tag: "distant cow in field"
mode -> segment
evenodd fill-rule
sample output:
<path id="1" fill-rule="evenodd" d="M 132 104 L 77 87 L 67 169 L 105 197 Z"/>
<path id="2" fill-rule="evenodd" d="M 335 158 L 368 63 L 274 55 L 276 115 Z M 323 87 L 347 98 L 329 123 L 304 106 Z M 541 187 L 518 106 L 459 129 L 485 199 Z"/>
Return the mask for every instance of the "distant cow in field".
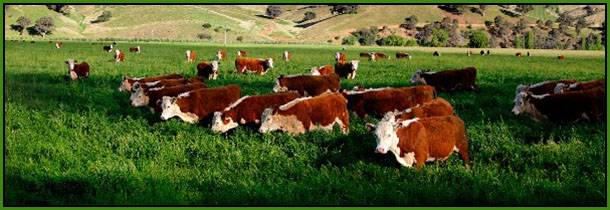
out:
<path id="1" fill-rule="evenodd" d="M 436 51 L 434 51 L 433 54 L 433 56 L 440 56 L 441 55 L 440 52 Z"/>
<path id="2" fill-rule="evenodd" d="M 240 57 L 246 57 L 247 56 L 247 52 L 243 50 L 238 50 L 237 52 L 237 56 Z"/>
<path id="3" fill-rule="evenodd" d="M 563 55 L 559 55 L 557 58 L 560 60 L 564 60 L 565 58 L 565 56 Z"/>
<path id="4" fill-rule="evenodd" d="M 216 57 L 218 61 L 224 60 L 226 57 L 226 51 L 224 50 L 218 50 L 216 54 Z"/>
<path id="5" fill-rule="evenodd" d="M 271 58 L 263 59 L 253 58 L 237 57 L 235 61 L 235 65 L 237 73 L 242 73 L 242 74 L 247 72 L 256 73 L 263 75 L 270 69 L 273 68 L 273 59 Z"/>
<path id="6" fill-rule="evenodd" d="M 453 114 L 453 108 L 449 102 L 442 98 L 438 97 L 430 101 L 425 102 L 416 106 L 412 107 L 400 112 L 395 112 L 395 116 L 398 123 L 399 122 L 415 118 L 423 118 L 439 116 L 447 116 Z"/>
<path id="7" fill-rule="evenodd" d="M 197 68 L 197 76 L 208 79 L 209 80 L 216 80 L 218 76 L 219 68 L 219 62 L 215 60 L 209 63 L 203 61 L 198 64 L 196 68 Z"/>
<path id="8" fill-rule="evenodd" d="M 121 51 L 117 49 L 116 51 L 115 49 L 115 54 L 114 58 L 116 62 L 123 62 L 125 58 L 125 54 Z"/>
<path id="9" fill-rule="evenodd" d="M 467 67 L 463 69 L 452 70 L 448 70 L 437 72 L 424 72 L 419 70 L 411 77 L 411 82 L 417 84 L 425 84 L 433 86 L 437 91 L 441 91 L 468 90 L 475 90 L 477 87 L 475 83 L 476 79 L 476 74 L 477 70 L 473 67 Z"/>
<path id="10" fill-rule="evenodd" d="M 179 85 L 183 85 L 193 83 L 203 83 L 203 79 L 199 77 L 191 77 L 193 78 L 188 78 L 164 79 L 148 82 L 142 82 L 138 81 L 134 83 L 133 84 L 132 91 L 132 95 L 142 90 L 145 91 L 149 89 L 156 88 L 165 88 Z"/>
<path id="11" fill-rule="evenodd" d="M 137 47 L 130 47 L 129 50 L 131 52 L 140 53 L 141 51 L 141 50 L 140 46 L 135 46 Z"/>
<path id="12" fill-rule="evenodd" d="M 301 95 L 306 96 L 315 96 L 323 93 L 329 90 L 334 92 L 339 90 L 340 84 L 339 77 L 335 74 L 330 74 L 328 75 L 315 76 L 309 75 L 300 75 L 288 76 L 280 75 L 276 80 L 273 92 L 298 91 Z"/>
<path id="13" fill-rule="evenodd" d="M 371 52 L 369 57 L 371 61 L 375 61 L 381 59 L 388 59 L 390 58 L 387 54 L 383 53 L 375 52 Z"/>
<path id="14" fill-rule="evenodd" d="M 77 61 L 73 59 L 68 60 L 64 62 L 68 65 L 68 72 L 72 80 L 75 80 L 79 78 L 88 78 L 89 74 L 89 64 L 86 62 L 82 62 L 77 64 Z"/>
<path id="15" fill-rule="evenodd" d="M 158 80 L 167 79 L 174 79 L 183 78 L 183 76 L 176 74 L 170 74 L 166 75 L 148 77 L 141 77 L 139 78 L 123 76 L 120 87 L 118 89 L 119 92 L 132 92 L 133 86 L 135 82 L 145 83 L 148 82 L 153 82 Z"/>
<path id="16" fill-rule="evenodd" d="M 334 125 L 339 125 L 341 131 L 346 135 L 349 131 L 349 114 L 347 108 L 347 100 L 341 94 L 337 93 L 326 92 L 326 93 L 313 97 L 306 97 L 298 98 L 278 107 L 265 109 L 261 117 L 261 125 L 259 129 L 259 133 L 266 133 L 278 130 L 286 132 L 292 135 L 298 135 L 313 130 L 332 130 Z"/>
<path id="17" fill-rule="evenodd" d="M 299 93 L 295 91 L 291 91 L 287 92 L 277 93 L 267 95 L 251 96 L 245 96 L 241 98 L 222 111 L 215 112 L 212 121 L 212 130 L 215 132 L 226 132 L 240 125 L 255 125 L 260 124 L 262 112 L 266 109 L 276 107 L 282 105 L 300 97 Z"/>
<path id="18" fill-rule="evenodd" d="M 483 50 L 481 50 L 480 53 L 481 56 L 485 56 L 485 51 Z"/>
<path id="19" fill-rule="evenodd" d="M 176 116 L 180 118 L 183 121 L 190 123 L 196 123 L 202 121 L 206 121 L 210 120 L 213 113 L 218 111 L 222 111 L 240 98 L 240 87 L 236 85 L 230 85 L 226 86 L 214 88 L 201 89 L 185 92 L 175 97 L 169 97 L 167 96 L 163 97 L 161 105 L 162 109 L 161 120 L 167 120 Z"/>
<path id="20" fill-rule="evenodd" d="M 546 120 L 558 122 L 572 122 L 581 120 L 596 121 L 605 121 L 606 103 L 606 97 L 605 88 L 597 87 L 597 88 L 554 94 L 534 95 L 528 92 L 521 92 L 517 94 L 514 107 L 512 111 L 515 115 L 528 114 L 534 121 L 544 121 Z"/>
<path id="21" fill-rule="evenodd" d="M 284 51 L 282 55 L 283 60 L 287 62 L 290 61 L 292 56 L 290 52 L 286 51 Z"/>
<path id="22" fill-rule="evenodd" d="M 186 50 L 186 56 L 187 62 L 194 62 L 196 59 L 196 55 L 195 51 L 191 50 Z"/>
<path id="23" fill-rule="evenodd" d="M 355 79 L 356 74 L 358 69 L 359 61 L 357 60 L 353 60 L 349 62 L 339 62 L 335 63 L 335 73 L 341 77 L 349 79 Z"/>
<path id="24" fill-rule="evenodd" d="M 367 89 L 360 91 L 343 91 L 342 94 L 348 101 L 348 109 L 360 117 L 363 117 L 367 115 L 371 115 L 375 117 L 382 117 L 385 113 L 395 111 L 401 111 L 432 100 L 436 95 L 434 87 L 426 85 L 422 86 L 395 88 L 388 87 L 384 88 Z"/>
<path id="25" fill-rule="evenodd" d="M 522 53 L 520 52 L 518 52 L 514 55 L 517 57 L 522 57 Z"/>
<path id="26" fill-rule="evenodd" d="M 56 48 L 58 49 L 62 47 L 63 45 L 63 43 L 61 42 L 56 42 L 55 45 Z"/>
<path id="27" fill-rule="evenodd" d="M 110 46 L 103 46 L 103 50 L 109 52 L 111 52 L 113 49 L 114 48 L 113 45 L 108 45 Z"/>
<path id="28" fill-rule="evenodd" d="M 335 61 L 337 62 L 341 62 L 341 61 L 345 62 L 346 60 L 346 54 L 341 52 L 336 52 L 335 57 Z"/>
<path id="29" fill-rule="evenodd" d="M 558 83 L 555 88 L 553 92 L 556 93 L 560 93 L 572 91 L 584 90 L 596 88 L 601 88 L 605 89 L 605 79 L 597 79 L 599 80 L 594 80 L 586 82 L 575 82 L 571 84 L 565 83 Z"/>
<path id="30" fill-rule="evenodd" d="M 311 75 L 327 75 L 335 73 L 334 67 L 331 65 L 324 65 L 326 66 L 312 67 L 311 71 Z"/>
<path id="31" fill-rule="evenodd" d="M 526 53 L 527 57 L 530 57 L 530 52 L 528 50 Z"/>
<path id="32" fill-rule="evenodd" d="M 559 91 L 563 85 L 560 85 L 561 84 L 569 85 L 573 84 L 577 82 L 576 80 L 556 80 L 554 81 L 547 81 L 536 83 L 537 84 L 525 85 L 521 84 L 517 86 L 515 94 L 516 93 L 517 94 L 521 92 L 530 92 L 535 95 L 550 94 L 552 94 L 556 92 L 555 90 Z"/>
<path id="33" fill-rule="evenodd" d="M 409 53 L 401 52 L 397 52 L 395 56 L 397 60 L 398 59 L 402 59 L 404 58 L 411 59 L 411 55 Z"/>
<path id="34" fill-rule="evenodd" d="M 486 55 L 490 55 L 490 50 L 487 50 L 486 53 Z"/>

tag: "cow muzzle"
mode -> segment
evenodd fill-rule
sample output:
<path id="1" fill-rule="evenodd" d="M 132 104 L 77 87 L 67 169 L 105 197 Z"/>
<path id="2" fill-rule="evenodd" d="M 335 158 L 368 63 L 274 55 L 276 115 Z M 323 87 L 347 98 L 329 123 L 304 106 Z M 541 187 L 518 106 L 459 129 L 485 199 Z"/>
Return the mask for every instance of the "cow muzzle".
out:
<path id="1" fill-rule="evenodd" d="M 381 147 L 377 147 L 375 151 L 375 153 L 384 154 L 388 153 L 387 152 L 387 150 L 385 148 Z"/>

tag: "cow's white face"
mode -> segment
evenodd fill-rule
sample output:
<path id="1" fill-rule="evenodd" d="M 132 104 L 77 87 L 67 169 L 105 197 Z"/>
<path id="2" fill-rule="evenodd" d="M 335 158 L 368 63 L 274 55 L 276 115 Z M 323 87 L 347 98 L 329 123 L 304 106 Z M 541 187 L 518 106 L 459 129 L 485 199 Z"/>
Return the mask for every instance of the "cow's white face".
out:
<path id="1" fill-rule="evenodd" d="M 396 125 L 395 118 L 393 115 L 389 118 L 385 118 L 378 123 L 375 127 L 374 133 L 376 138 L 377 146 L 375 150 L 376 153 L 385 154 L 389 151 L 391 147 L 395 147 L 399 143 L 399 139 L 396 133 Z"/>
<path id="2" fill-rule="evenodd" d="M 273 110 L 272 108 L 268 108 L 264 110 L 261 116 L 261 125 L 259 129 L 260 134 L 261 133 L 265 133 L 273 131 L 280 129 L 279 125 L 275 123 L 274 122 L 273 118 L 274 118 L 273 114 Z"/>
<path id="3" fill-rule="evenodd" d="M 217 51 L 216 58 L 217 56 L 217 60 L 222 60 L 222 55 L 221 51 Z"/>
<path id="4" fill-rule="evenodd" d="M 132 106 L 137 107 L 146 106 L 149 104 L 149 100 L 150 98 L 145 94 L 143 89 L 141 87 L 139 90 L 133 91 L 130 97 L 131 102 Z"/>
<path id="5" fill-rule="evenodd" d="M 173 117 L 179 115 L 177 114 L 181 112 L 179 107 L 176 103 L 177 99 L 176 97 L 163 96 L 161 104 L 162 109 L 161 120 L 167 120 Z"/>
<path id="6" fill-rule="evenodd" d="M 340 57 L 340 53 L 338 52 L 336 52 L 335 56 L 335 60 L 338 61 L 339 61 Z"/>
<path id="7" fill-rule="evenodd" d="M 520 86 L 519 84 L 516 88 L 516 90 L 515 94 L 520 94 L 518 93 L 522 92 L 526 91 L 529 87 L 530 86 L 520 84 Z"/>
<path id="8" fill-rule="evenodd" d="M 319 68 L 317 67 L 312 67 L 311 70 L 311 75 L 317 76 L 322 74 L 319 72 Z"/>
<path id="9" fill-rule="evenodd" d="M 512 111 L 515 115 L 519 115 L 525 112 L 526 112 L 526 105 L 528 94 L 525 92 L 520 92 L 516 94 L 514 102 L 515 103 L 513 108 Z"/>
<path id="10" fill-rule="evenodd" d="M 374 53 L 369 53 L 370 60 L 375 61 L 376 59 L 376 54 Z"/>
<path id="11" fill-rule="evenodd" d="M 186 51 L 186 56 L 187 60 L 190 60 L 190 57 L 191 51 L 189 50 Z"/>
<path id="12" fill-rule="evenodd" d="M 359 61 L 357 60 L 353 60 L 351 61 L 352 69 L 354 72 L 357 71 L 359 63 Z"/>
<path id="13" fill-rule="evenodd" d="M 426 84 L 426 83 L 425 79 L 421 76 L 422 72 L 421 70 L 417 70 L 412 76 L 410 82 L 416 84 Z"/>
<path id="14" fill-rule="evenodd" d="M 234 128 L 238 126 L 238 123 L 234 122 L 230 117 L 222 116 L 224 115 L 220 112 L 215 112 L 214 115 L 212 122 L 212 131 L 216 132 L 220 132 L 223 133 Z"/>
<path id="15" fill-rule="evenodd" d="M 287 87 L 284 87 L 280 85 L 279 79 L 276 79 L 275 86 L 273 88 L 273 92 L 284 92 L 288 91 Z"/>
<path id="16" fill-rule="evenodd" d="M 123 77 L 123 79 L 118 89 L 119 92 L 131 90 L 132 85 L 130 84 L 128 80 L 131 79 L 127 77 Z"/>
<path id="17" fill-rule="evenodd" d="M 273 63 L 273 59 L 271 58 L 267 58 L 269 59 L 266 59 L 267 64 L 269 67 L 270 68 L 274 68 Z"/>
<path id="18" fill-rule="evenodd" d="M 69 71 L 74 70 L 75 65 L 77 61 L 73 59 L 70 59 L 65 62 L 68 66 L 68 69 Z"/>

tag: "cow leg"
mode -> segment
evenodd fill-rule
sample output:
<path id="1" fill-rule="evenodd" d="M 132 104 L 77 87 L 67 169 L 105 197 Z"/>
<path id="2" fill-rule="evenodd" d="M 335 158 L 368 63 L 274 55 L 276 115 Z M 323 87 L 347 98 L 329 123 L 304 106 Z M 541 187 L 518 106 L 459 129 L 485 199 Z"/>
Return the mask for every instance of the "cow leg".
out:
<path id="1" fill-rule="evenodd" d="M 425 161 L 427 160 L 428 156 L 428 152 L 424 151 L 417 151 L 415 154 L 415 159 L 416 169 L 419 170 L 425 165 Z"/>
<path id="2" fill-rule="evenodd" d="M 468 143 L 466 139 L 467 138 L 463 138 L 459 140 L 458 140 L 455 145 L 461 158 L 464 162 L 464 164 L 467 169 L 470 168 L 469 152 L 468 147 Z"/>

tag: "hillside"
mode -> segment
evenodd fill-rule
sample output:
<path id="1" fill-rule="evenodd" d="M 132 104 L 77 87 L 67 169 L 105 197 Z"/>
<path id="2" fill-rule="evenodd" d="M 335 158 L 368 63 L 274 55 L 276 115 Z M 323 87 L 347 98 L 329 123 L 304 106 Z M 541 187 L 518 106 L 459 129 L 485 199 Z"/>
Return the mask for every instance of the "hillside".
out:
<path id="1" fill-rule="evenodd" d="M 47 9 L 45 6 L 27 5 L 29 6 L 11 6 L 5 14 L 5 33 L 7 38 L 19 38 L 18 32 L 9 29 L 18 17 L 23 15 L 29 17 L 33 22 L 40 17 L 49 16 L 55 20 L 56 30 L 48 38 L 83 38 L 94 39 L 103 38 L 196 40 L 198 34 L 203 33 L 211 36 L 212 41 L 221 42 L 224 38 L 223 27 L 230 29 L 227 35 L 228 42 L 235 42 L 237 37 L 242 36 L 244 42 L 267 42 L 271 41 L 317 43 L 333 40 L 336 44 L 334 37 L 342 37 L 359 28 L 374 26 L 380 27 L 385 26 L 398 31 L 398 26 L 407 16 L 416 15 L 420 25 L 439 20 L 446 16 L 456 19 L 464 26 L 471 25 L 476 28 L 484 27 L 484 22 L 500 15 L 512 22 L 518 20 L 502 13 L 499 6 L 489 6 L 484 16 L 469 11 L 461 15 L 454 15 L 440 9 L 435 5 L 361 5 L 358 14 L 334 16 L 329 13 L 329 6 L 303 5 L 281 5 L 283 12 L 277 19 L 270 19 L 264 16 L 266 5 L 145 5 L 72 5 L 70 15 L 65 16 Z M 546 8 L 542 5 L 535 5 L 535 9 L 524 16 L 529 23 L 533 23 L 537 20 L 554 20 L 557 16 L 557 11 L 567 11 L 575 15 L 582 14 L 584 5 L 554 6 Z M 92 24 L 91 21 L 96 19 L 104 11 L 109 11 L 113 14 L 108 22 Z M 598 26 L 604 18 L 604 11 L 586 18 Z M 316 12 L 316 19 L 300 22 L 307 11 Z M 201 28 L 204 23 L 209 23 L 213 26 L 208 29 Z M 27 39 L 33 36 L 24 35 Z"/>

